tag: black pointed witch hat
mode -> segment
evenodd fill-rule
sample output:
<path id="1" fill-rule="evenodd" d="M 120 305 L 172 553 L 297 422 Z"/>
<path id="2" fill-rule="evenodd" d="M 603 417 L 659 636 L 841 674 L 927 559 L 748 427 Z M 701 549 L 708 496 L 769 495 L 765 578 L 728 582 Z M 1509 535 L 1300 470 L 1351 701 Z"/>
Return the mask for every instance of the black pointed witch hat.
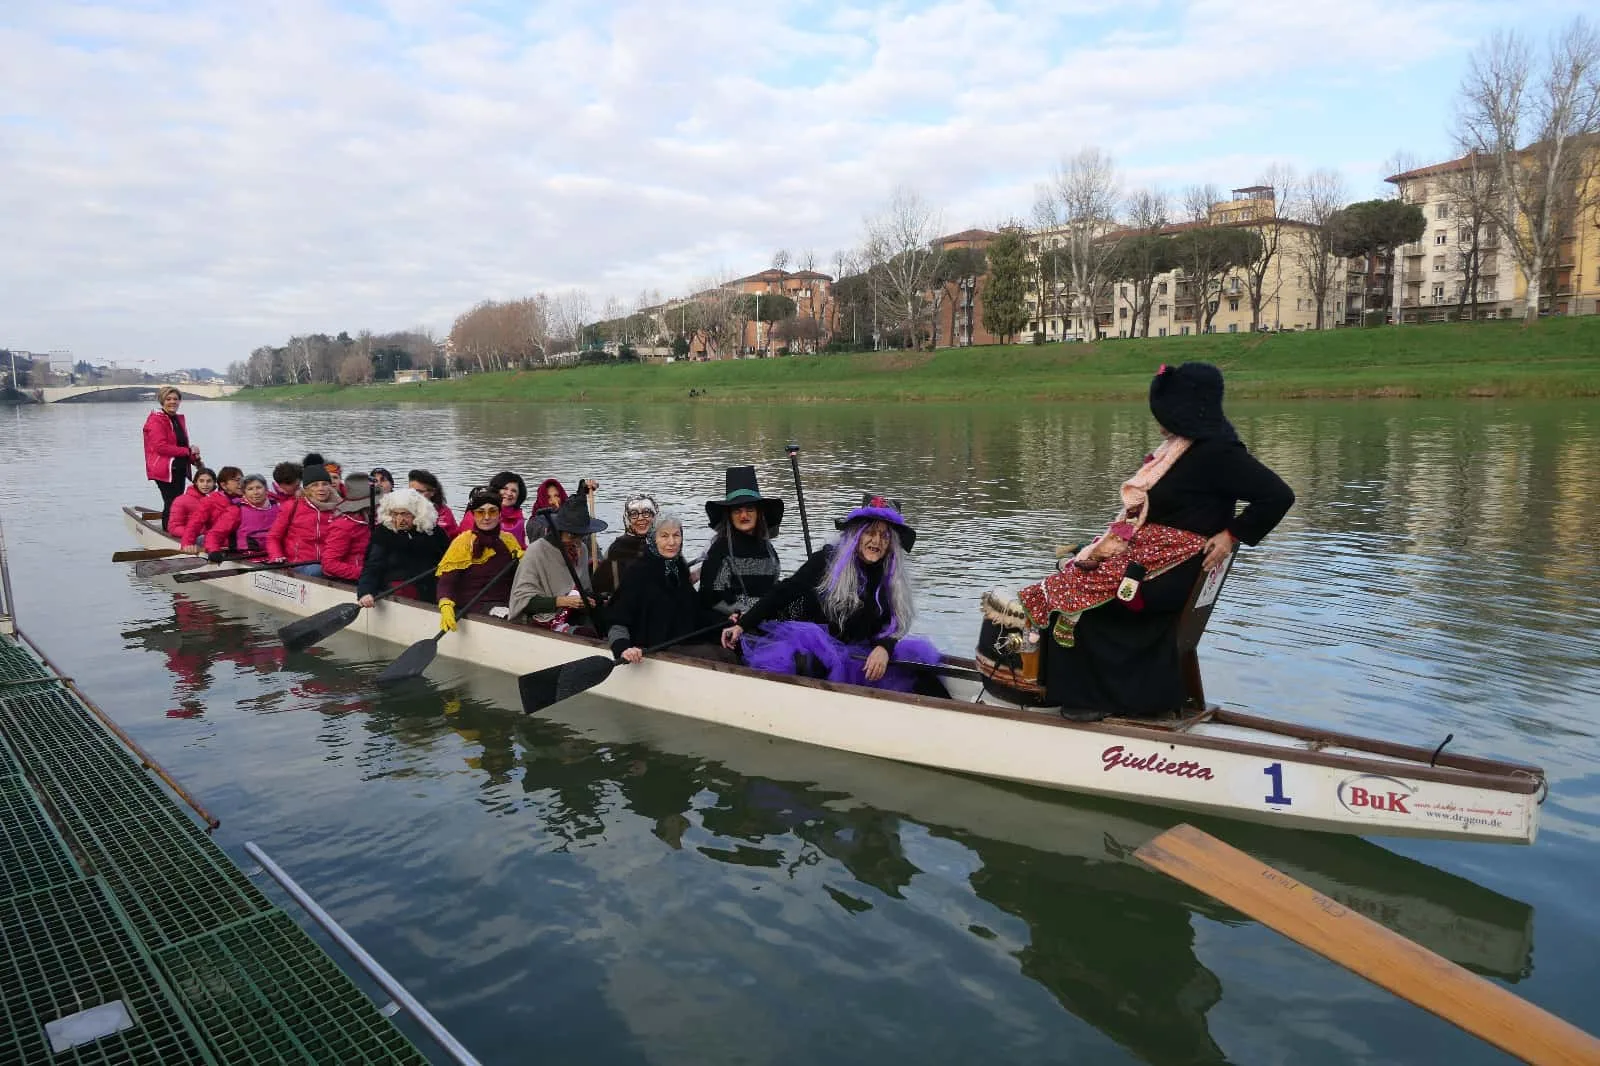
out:
<path id="1" fill-rule="evenodd" d="M 727 467 L 725 478 L 725 494 L 723 498 L 706 501 L 705 507 L 709 524 L 714 527 L 720 524 L 732 508 L 739 506 L 755 506 L 761 510 L 769 530 L 775 530 L 781 523 L 784 513 L 784 500 L 777 498 L 763 497 L 760 492 L 755 466 Z"/>

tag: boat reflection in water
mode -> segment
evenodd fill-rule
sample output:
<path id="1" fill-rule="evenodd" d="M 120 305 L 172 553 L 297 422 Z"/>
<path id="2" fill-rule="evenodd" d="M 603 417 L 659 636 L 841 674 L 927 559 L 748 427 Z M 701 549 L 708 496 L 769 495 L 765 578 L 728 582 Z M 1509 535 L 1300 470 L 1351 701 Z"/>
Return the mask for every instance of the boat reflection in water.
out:
<path id="1" fill-rule="evenodd" d="M 266 712 L 288 705 L 331 713 L 367 710 L 361 770 L 374 777 L 415 763 L 415 753 L 453 732 L 469 745 L 468 767 L 486 780 L 478 802 L 499 814 L 512 802 L 561 848 L 592 844 L 631 817 L 646 819 L 659 845 L 720 863 L 793 877 L 801 867 L 832 863 L 850 873 L 854 885 L 832 877 L 823 886 L 831 903 L 852 915 L 880 908 L 914 907 L 920 878 L 949 878 L 950 864 L 934 869 L 938 855 L 959 852 L 967 895 L 1019 921 L 1023 934 L 963 923 L 974 936 L 1004 939 L 1023 974 L 1047 990 L 1061 1006 L 1140 1058 L 1153 1062 L 1214 1062 L 1226 1058 L 1209 1031 L 1207 1014 L 1223 995 L 1222 981 L 1196 957 L 1194 915 L 1242 925 L 1248 919 L 1135 862 L 1134 849 L 1185 819 L 1478 974 L 1515 982 L 1531 973 L 1532 907 L 1359 838 L 1277 829 L 970 778 L 765 737 L 585 695 L 531 719 L 520 714 L 514 676 L 453 664 L 425 680 L 381 694 L 369 680 L 393 649 L 344 632 L 320 649 L 286 658 L 270 649 L 270 630 L 210 605 L 190 604 L 179 621 L 211 648 L 247 649 L 227 656 L 258 670 L 281 661 L 286 685 L 240 710 Z M 173 656 L 169 635 L 150 625 L 128 632 L 129 640 Z M 179 693 L 204 690 L 205 672 L 179 672 Z"/>

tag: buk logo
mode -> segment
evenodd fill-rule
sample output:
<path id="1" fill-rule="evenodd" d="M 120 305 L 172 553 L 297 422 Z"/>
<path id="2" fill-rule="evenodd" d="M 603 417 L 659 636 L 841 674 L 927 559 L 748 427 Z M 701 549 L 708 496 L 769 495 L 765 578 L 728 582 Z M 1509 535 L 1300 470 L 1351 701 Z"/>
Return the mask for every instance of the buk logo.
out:
<path id="1" fill-rule="evenodd" d="M 1376 775 L 1365 775 L 1345 780 L 1340 784 L 1338 792 L 1339 802 L 1351 813 L 1379 812 L 1392 814 L 1411 815 L 1407 802 L 1416 792 L 1415 787 L 1397 779 Z"/>

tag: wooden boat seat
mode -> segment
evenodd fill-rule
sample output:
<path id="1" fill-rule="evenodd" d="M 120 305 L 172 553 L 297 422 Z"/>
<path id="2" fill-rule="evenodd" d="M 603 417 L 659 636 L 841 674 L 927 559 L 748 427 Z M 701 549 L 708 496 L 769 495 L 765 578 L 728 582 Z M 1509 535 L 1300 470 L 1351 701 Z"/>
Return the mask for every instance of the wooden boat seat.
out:
<path id="1" fill-rule="evenodd" d="M 1204 691 L 1197 652 L 1197 648 L 1237 556 L 1237 545 L 1221 565 L 1211 572 L 1202 571 L 1191 590 L 1179 619 L 1176 638 L 1181 668 L 1184 674 L 1187 699 L 1183 709 L 1186 715 L 1201 715 L 1209 713 Z"/>

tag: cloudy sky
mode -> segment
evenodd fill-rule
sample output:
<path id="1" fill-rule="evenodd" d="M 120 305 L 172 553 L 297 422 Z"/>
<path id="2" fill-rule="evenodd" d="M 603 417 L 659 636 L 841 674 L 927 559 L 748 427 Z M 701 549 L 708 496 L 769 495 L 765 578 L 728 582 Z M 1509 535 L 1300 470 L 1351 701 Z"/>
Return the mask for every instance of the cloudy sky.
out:
<path id="1" fill-rule="evenodd" d="M 1035 187 L 1064 155 L 1091 143 L 1113 154 L 1131 185 L 1249 184 L 1272 162 L 1340 168 L 1357 197 L 1376 195 L 1383 163 L 1401 149 L 1424 163 L 1448 153 L 1451 98 L 1469 50 L 1513 14 L 1538 36 L 1586 5 L 1564 0 L 984 0 L 737 2 L 733 0 L 273 0 L 265 2 L 3 0 L 0 28 L 0 346 L 72 350 L 78 357 L 219 367 L 297 332 L 430 327 L 441 332 L 473 302 L 574 287 L 631 301 L 643 290 L 676 295 L 701 278 L 763 269 L 776 249 L 814 250 L 820 267 L 859 240 L 863 219 L 905 182 L 941 208 L 947 231 L 1028 215 Z"/>

